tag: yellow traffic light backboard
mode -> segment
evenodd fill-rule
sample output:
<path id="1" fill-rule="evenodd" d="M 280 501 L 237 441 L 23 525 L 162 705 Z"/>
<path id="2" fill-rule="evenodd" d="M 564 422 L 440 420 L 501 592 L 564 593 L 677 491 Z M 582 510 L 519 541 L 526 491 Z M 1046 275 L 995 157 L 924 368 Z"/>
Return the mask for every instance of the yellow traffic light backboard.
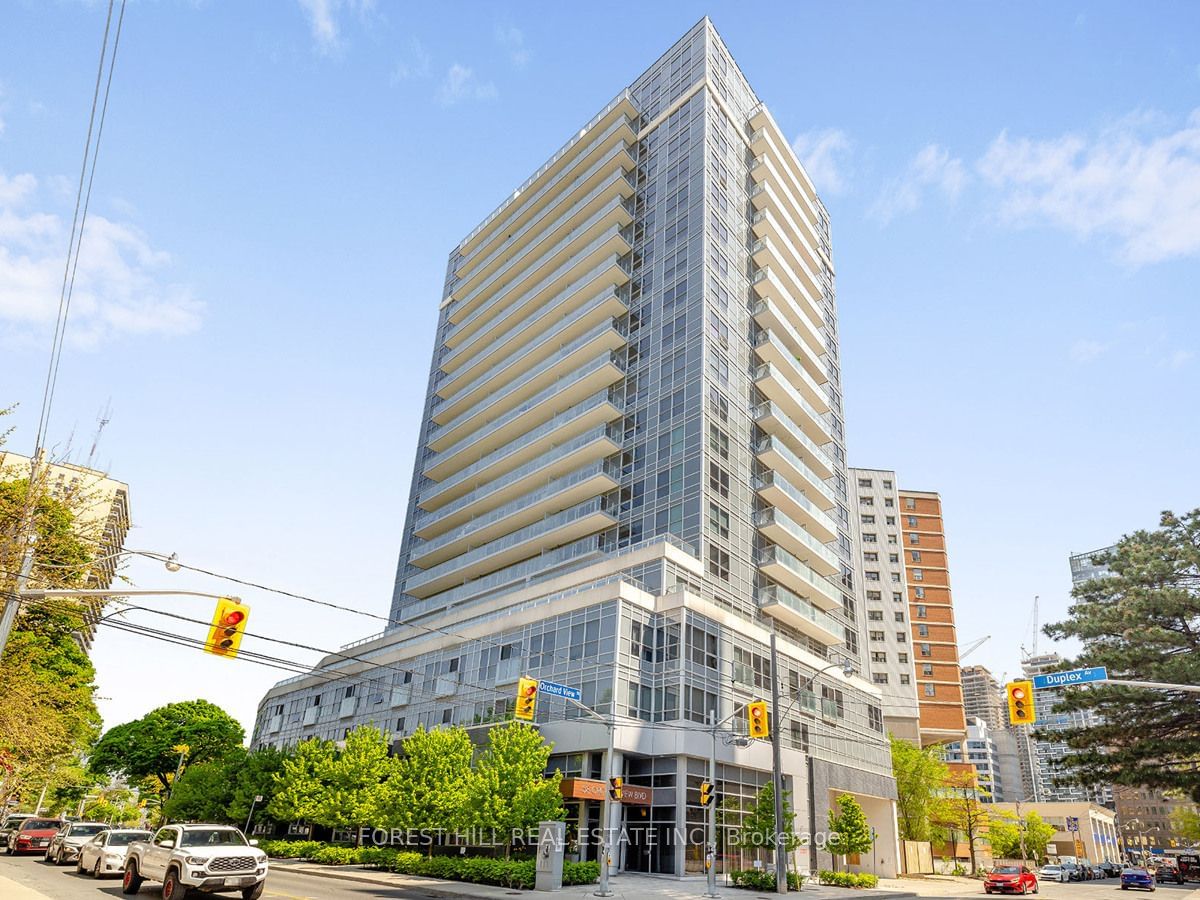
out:
<path id="1" fill-rule="evenodd" d="M 701 807 L 707 807 L 713 798 L 713 784 L 709 782 L 702 782 L 700 786 L 700 791 L 699 802 Z"/>
<path id="2" fill-rule="evenodd" d="M 747 716 L 749 724 L 749 737 L 754 738 L 768 738 L 770 733 L 769 725 L 768 706 L 766 700 L 757 700 L 747 704 Z"/>
<path id="3" fill-rule="evenodd" d="M 236 598 L 221 597 L 218 601 L 215 609 L 209 634 L 204 647 L 205 652 L 228 658 L 236 657 L 248 621 L 249 607 Z"/>
<path id="4" fill-rule="evenodd" d="M 535 716 L 539 684 L 538 680 L 527 677 L 520 677 L 518 684 L 515 713 L 517 719 L 528 721 L 533 721 Z"/>
<path id="5" fill-rule="evenodd" d="M 623 777 L 611 777 L 609 780 L 609 793 L 612 800 L 616 802 L 621 802 L 623 795 Z"/>
<path id="6" fill-rule="evenodd" d="M 1006 692 L 1010 724 L 1016 725 L 1028 725 L 1036 722 L 1036 712 L 1034 704 L 1034 696 L 1033 685 L 1031 681 L 1017 681 L 1006 684 Z"/>

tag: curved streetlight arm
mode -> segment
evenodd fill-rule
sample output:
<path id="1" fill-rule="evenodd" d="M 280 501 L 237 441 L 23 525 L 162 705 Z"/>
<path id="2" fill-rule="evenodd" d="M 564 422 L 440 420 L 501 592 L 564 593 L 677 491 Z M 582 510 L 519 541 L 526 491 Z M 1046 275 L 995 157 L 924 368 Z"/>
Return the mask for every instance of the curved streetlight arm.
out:
<path id="1" fill-rule="evenodd" d="M 804 691 L 811 692 L 817 678 L 822 674 L 837 668 L 845 669 L 847 663 L 841 662 L 828 665 L 811 676 L 807 679 Z M 796 706 L 800 699 L 800 695 L 798 694 L 791 699 L 787 707 L 777 716 L 781 722 L 787 714 Z"/>
<path id="2" fill-rule="evenodd" d="M 84 598 L 140 596 L 195 596 L 215 599 L 228 598 L 240 603 L 240 598 L 225 594 L 207 592 L 179 590 L 133 589 L 96 589 L 92 590 L 58 589 L 27 589 L 16 592 L 18 598 L 22 600 L 33 600 L 51 598 Z"/>

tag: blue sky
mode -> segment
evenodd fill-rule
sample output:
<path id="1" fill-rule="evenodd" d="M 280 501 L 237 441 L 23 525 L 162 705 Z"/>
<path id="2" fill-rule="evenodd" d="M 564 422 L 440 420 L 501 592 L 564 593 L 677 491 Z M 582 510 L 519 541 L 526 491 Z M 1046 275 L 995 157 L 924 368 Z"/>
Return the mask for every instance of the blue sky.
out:
<path id="1" fill-rule="evenodd" d="M 1200 264 L 1200 9 L 1193 4 L 754 4 L 648 3 L 620 16 L 610 7 L 360 2 L 188 3 L 129 3 L 52 427 L 53 441 L 85 453 L 101 409 L 112 403 L 99 459 L 133 486 L 133 548 L 172 552 L 198 566 L 383 614 L 387 611 L 446 256 L 452 246 L 585 121 L 706 12 L 810 169 L 833 217 L 851 463 L 896 468 L 903 486 L 943 493 L 961 640 L 994 635 L 970 660 L 1014 673 L 1035 593 L 1045 622 L 1066 612 L 1069 555 L 1155 523 L 1159 510 L 1200 506 L 1196 460 Z M 0 7 L 0 403 L 21 402 L 10 450 L 26 451 L 33 436 L 105 6 L 29 1 Z M 166 701 L 204 695 L 250 723 L 259 696 L 281 674 L 107 632 L 95 644 L 103 711 L 111 725 Z M 255 630 L 330 648 L 378 630 L 382 623 L 244 588 Z M 126 572 L 139 586 L 223 590 L 221 582 L 134 562 Z M 206 600 L 158 600 L 159 608 L 207 619 Z M 311 661 L 316 654 L 276 648 L 277 654 Z M 130 619 L 162 626 L 167 620 L 134 612 Z"/>

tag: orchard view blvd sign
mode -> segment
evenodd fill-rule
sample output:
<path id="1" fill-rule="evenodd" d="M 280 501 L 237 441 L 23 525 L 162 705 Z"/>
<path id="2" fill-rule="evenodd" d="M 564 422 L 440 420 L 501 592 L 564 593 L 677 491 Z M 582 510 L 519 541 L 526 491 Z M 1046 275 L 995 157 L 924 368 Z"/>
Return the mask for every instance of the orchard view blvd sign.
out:
<path id="1" fill-rule="evenodd" d="M 1107 667 L 1099 666 L 1059 672 L 1054 672 L 1038 675 L 1033 678 L 1033 688 L 1038 689 L 1043 689 L 1065 687 L 1081 684 L 1099 682 L 1108 680 Z"/>
<path id="2" fill-rule="evenodd" d="M 581 701 L 582 695 L 579 689 L 542 679 L 539 683 L 539 692 L 543 695 L 561 697 L 579 702 Z"/>

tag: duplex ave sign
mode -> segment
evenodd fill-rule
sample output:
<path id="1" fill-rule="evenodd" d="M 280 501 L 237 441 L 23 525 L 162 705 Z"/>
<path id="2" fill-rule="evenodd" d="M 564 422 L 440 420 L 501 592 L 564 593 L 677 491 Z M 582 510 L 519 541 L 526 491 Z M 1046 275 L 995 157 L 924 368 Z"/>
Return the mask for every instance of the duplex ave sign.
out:
<path id="1" fill-rule="evenodd" d="M 1095 682 L 1108 681 L 1107 668 L 1100 666 L 1037 675 L 1033 679 L 1033 688 L 1038 689 L 1057 688 Z"/>

